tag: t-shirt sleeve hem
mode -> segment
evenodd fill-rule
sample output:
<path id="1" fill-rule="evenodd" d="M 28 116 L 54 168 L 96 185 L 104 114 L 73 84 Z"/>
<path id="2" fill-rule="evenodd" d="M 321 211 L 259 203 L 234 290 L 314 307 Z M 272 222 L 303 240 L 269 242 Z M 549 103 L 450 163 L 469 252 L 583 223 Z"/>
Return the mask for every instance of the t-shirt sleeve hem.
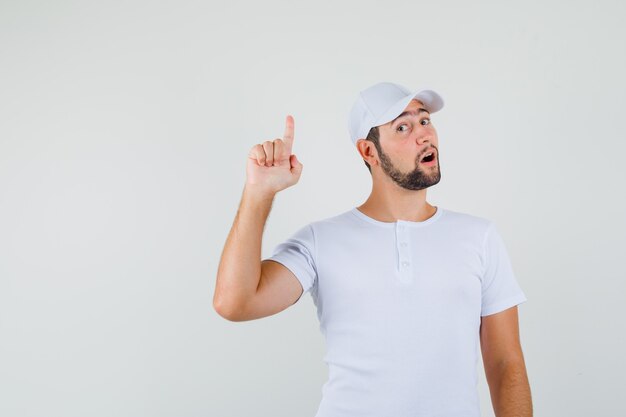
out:
<path id="1" fill-rule="evenodd" d="M 486 316 L 498 313 L 514 306 L 518 305 L 527 301 L 526 295 L 522 292 L 515 295 L 495 304 L 486 307 L 481 311 L 481 316 Z"/>
<path id="2" fill-rule="evenodd" d="M 290 259 L 289 259 L 284 256 L 277 255 L 264 259 L 279 263 L 289 269 L 300 283 L 303 289 L 303 295 L 310 290 L 309 282 L 306 278 L 302 278 L 307 276 L 306 272 L 299 267 L 295 262 L 292 263 Z"/>

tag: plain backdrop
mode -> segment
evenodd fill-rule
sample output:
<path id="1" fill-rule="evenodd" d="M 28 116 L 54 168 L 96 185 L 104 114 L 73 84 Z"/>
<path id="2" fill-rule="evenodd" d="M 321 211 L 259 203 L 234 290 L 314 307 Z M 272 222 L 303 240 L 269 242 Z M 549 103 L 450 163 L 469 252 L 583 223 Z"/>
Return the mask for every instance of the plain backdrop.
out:
<path id="1" fill-rule="evenodd" d="M 278 194 L 264 231 L 263 256 L 304 224 L 343 212 L 364 202 L 370 192 L 371 176 L 348 137 L 347 114 L 359 90 L 382 80 L 437 90 L 445 99 L 445 108 L 431 117 L 439 136 L 442 180 L 427 191 L 430 204 L 495 220 L 503 237 L 519 282 L 529 300 L 519 307 L 520 331 L 536 416 L 625 416 L 626 275 L 623 263 L 626 246 L 625 149 L 626 71 L 624 3 L 617 1 L 430 1 L 261 2 L 161 1 L 5 1 L 0 2 L 0 415 L 4 417 L 137 416 L 314 416 L 326 378 L 325 347 L 310 294 L 289 309 L 265 319 L 236 323 L 221 318 L 211 307 L 219 258 L 240 201 L 248 152 L 253 145 L 282 136 L 286 114 L 295 118 L 294 152 L 305 166 L 300 182 Z M 478 368 L 482 416 L 494 416 L 481 360 Z"/>

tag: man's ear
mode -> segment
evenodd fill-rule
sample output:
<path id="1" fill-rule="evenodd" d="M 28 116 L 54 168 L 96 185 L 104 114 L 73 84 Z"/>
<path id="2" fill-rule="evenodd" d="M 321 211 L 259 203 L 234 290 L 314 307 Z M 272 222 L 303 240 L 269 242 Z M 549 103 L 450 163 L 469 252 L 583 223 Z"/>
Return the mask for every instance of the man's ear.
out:
<path id="1" fill-rule="evenodd" d="M 377 151 L 375 147 L 371 141 L 363 139 L 359 139 L 357 142 L 357 149 L 362 158 L 371 166 L 378 164 L 378 158 Z"/>

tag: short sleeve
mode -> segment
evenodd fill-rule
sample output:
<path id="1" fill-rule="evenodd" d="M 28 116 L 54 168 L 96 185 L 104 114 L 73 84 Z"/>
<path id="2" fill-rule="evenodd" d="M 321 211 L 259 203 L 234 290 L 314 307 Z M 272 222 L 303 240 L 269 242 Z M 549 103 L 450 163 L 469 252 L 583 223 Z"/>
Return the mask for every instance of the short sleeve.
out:
<path id="1" fill-rule="evenodd" d="M 315 237 L 313 228 L 310 224 L 296 231 L 295 233 L 283 242 L 277 245 L 268 260 L 279 262 L 290 270 L 300 282 L 303 288 L 303 294 L 311 290 L 317 282 L 317 272 L 315 262 Z"/>
<path id="2" fill-rule="evenodd" d="M 483 268 L 481 298 L 481 316 L 485 316 L 497 313 L 524 302 L 528 300 L 517 282 L 509 257 L 506 247 L 496 227 L 494 222 L 490 222 L 485 235 L 483 246 Z"/>

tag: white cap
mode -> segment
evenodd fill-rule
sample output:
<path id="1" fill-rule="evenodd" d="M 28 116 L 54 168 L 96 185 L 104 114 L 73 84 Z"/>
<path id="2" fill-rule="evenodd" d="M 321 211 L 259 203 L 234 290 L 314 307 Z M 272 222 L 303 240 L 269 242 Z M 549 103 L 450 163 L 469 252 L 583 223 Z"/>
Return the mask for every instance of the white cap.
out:
<path id="1" fill-rule="evenodd" d="M 372 127 L 384 124 L 396 118 L 407 107 L 411 100 L 415 98 L 421 101 L 429 112 L 433 113 L 443 108 L 444 102 L 441 96 L 433 90 L 427 89 L 419 89 L 412 92 L 403 86 L 389 82 L 380 82 L 360 92 L 358 97 L 351 109 L 349 119 L 349 127 L 350 137 L 354 145 L 360 139 L 365 138 Z"/>

